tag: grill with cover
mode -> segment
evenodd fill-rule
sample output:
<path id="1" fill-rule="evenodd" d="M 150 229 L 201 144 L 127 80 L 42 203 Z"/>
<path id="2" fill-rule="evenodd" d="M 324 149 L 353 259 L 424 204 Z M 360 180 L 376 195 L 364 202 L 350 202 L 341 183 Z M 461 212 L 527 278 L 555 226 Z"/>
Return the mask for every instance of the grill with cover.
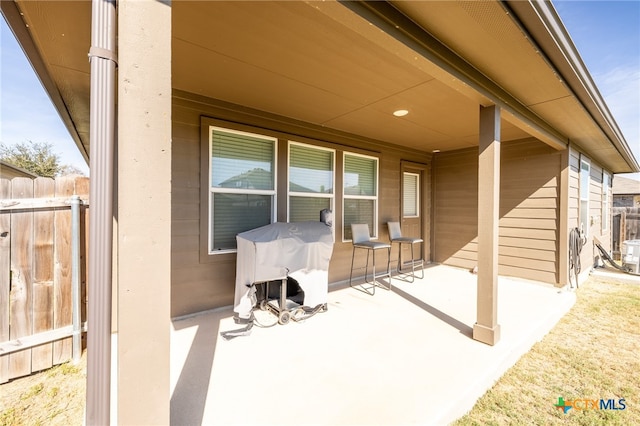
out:
<path id="1" fill-rule="evenodd" d="M 280 316 L 280 323 L 288 322 L 289 314 L 285 301 L 287 277 L 296 281 L 304 293 L 303 306 L 309 308 L 326 307 L 328 288 L 328 268 L 332 253 L 334 240 L 332 228 L 323 222 L 294 222 L 288 223 L 278 222 L 237 234 L 237 254 L 234 311 L 239 319 L 249 319 L 257 302 L 255 284 L 282 281 L 281 298 L 277 312 Z"/>

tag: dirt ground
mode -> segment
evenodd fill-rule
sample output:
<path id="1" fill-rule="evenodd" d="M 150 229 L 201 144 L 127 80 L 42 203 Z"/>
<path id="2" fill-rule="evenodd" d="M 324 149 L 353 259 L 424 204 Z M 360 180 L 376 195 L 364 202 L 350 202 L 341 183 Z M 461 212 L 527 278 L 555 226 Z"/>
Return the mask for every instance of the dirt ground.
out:
<path id="1" fill-rule="evenodd" d="M 0 385 L 0 426 L 19 425 L 56 425 L 65 426 L 82 425 L 84 421 L 85 393 L 86 383 L 86 350 L 79 363 L 75 365 L 71 362 L 59 365 L 53 368 L 28 376 L 11 380 L 7 383 Z"/>

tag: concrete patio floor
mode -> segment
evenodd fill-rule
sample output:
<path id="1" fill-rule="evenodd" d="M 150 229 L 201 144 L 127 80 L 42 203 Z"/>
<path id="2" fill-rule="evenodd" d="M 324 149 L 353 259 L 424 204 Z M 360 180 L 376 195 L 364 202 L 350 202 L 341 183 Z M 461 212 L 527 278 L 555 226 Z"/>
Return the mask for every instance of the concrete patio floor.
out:
<path id="1" fill-rule="evenodd" d="M 224 341 L 219 332 L 240 328 L 233 321 L 230 307 L 174 321 L 171 336 L 171 423 L 175 425 L 221 424 L 229 425 L 366 425 L 447 424 L 465 414 L 496 380 L 553 327 L 575 302 L 575 293 L 544 284 L 500 276 L 498 294 L 498 322 L 501 326 L 501 340 L 493 347 L 471 339 L 472 327 L 476 320 L 476 276 L 464 270 L 438 265 L 425 268 L 425 279 L 409 283 L 393 278 L 393 291 L 377 290 L 374 297 L 345 286 L 330 287 L 327 311 L 306 320 L 267 328 L 253 327 L 251 335 Z M 263 323 L 276 321 L 265 312 L 257 312 Z"/>

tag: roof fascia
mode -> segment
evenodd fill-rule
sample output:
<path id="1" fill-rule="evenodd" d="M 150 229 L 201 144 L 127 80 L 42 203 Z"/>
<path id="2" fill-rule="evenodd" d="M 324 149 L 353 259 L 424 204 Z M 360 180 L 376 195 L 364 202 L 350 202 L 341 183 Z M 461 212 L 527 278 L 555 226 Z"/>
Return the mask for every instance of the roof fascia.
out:
<path id="1" fill-rule="evenodd" d="M 81 154 L 87 163 L 89 163 L 89 157 L 87 151 L 82 143 L 70 114 L 62 97 L 47 67 L 45 62 L 42 58 L 26 25 L 17 4 L 13 1 L 0 1 L 0 11 L 19 44 L 50 99 Z"/>
<path id="2" fill-rule="evenodd" d="M 613 116 L 608 108 L 571 38 L 551 2 L 543 0 L 505 0 L 501 3 L 519 22 L 524 31 L 536 41 L 551 66 L 553 66 L 588 112 L 633 172 L 640 172 L 640 165 L 631 150 Z M 556 49 L 555 53 L 549 50 Z"/>
<path id="3" fill-rule="evenodd" d="M 554 128 L 528 108 L 517 99 L 421 27 L 391 4 L 385 1 L 357 2 L 346 0 L 339 0 L 340 3 L 438 66 L 463 83 L 469 86 L 533 130 L 536 136 L 555 149 L 562 150 L 567 148 L 569 139 Z"/>

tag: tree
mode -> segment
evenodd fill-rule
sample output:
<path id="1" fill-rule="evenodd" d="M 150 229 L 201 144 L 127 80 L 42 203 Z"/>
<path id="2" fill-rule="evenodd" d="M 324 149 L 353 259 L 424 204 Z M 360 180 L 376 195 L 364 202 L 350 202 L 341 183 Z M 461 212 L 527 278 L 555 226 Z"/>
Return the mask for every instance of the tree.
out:
<path id="1" fill-rule="evenodd" d="M 0 160 L 21 168 L 43 177 L 53 177 L 71 174 L 82 174 L 76 167 L 69 165 L 64 165 L 60 163 L 59 155 L 52 151 L 53 145 L 49 143 L 40 143 L 29 141 L 10 146 L 0 143 Z"/>
<path id="2" fill-rule="evenodd" d="M 79 169 L 78 167 L 71 165 L 62 165 L 60 169 L 58 176 L 80 175 L 84 176 L 84 172 Z"/>

